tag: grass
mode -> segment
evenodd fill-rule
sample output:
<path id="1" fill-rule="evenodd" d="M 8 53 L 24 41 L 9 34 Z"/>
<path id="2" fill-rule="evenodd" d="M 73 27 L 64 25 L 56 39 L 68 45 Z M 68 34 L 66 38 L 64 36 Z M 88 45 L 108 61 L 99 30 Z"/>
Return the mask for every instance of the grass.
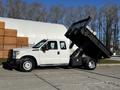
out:
<path id="1" fill-rule="evenodd" d="M 100 64 L 120 64 L 120 61 L 114 60 L 105 59 L 101 59 L 99 63 Z"/>

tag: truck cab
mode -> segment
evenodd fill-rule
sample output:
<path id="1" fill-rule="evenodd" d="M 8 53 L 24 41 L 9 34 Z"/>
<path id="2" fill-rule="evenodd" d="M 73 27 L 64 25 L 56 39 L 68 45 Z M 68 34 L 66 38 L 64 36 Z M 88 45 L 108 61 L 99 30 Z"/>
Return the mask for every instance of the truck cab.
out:
<path id="1" fill-rule="evenodd" d="M 70 53 L 69 44 L 67 40 L 49 39 L 43 39 L 32 47 L 30 48 L 12 48 L 14 49 L 10 50 L 9 57 L 9 61 L 13 61 L 14 65 L 11 65 L 12 66 L 16 66 L 21 69 L 23 70 L 21 71 L 30 71 L 32 70 L 34 66 L 64 66 L 69 65 L 70 55 Z M 14 62 L 15 60 L 15 64 Z"/>
<path id="2" fill-rule="evenodd" d="M 32 57 L 33 56 L 36 58 L 37 62 L 38 65 L 40 66 L 44 66 L 59 65 L 68 65 L 69 61 L 69 54 L 70 54 L 67 41 L 63 40 L 59 40 L 55 39 L 57 40 L 53 39 L 55 40 L 51 39 L 45 39 L 41 41 L 32 47 L 32 49 L 33 49 L 31 53 L 32 53 Z"/>

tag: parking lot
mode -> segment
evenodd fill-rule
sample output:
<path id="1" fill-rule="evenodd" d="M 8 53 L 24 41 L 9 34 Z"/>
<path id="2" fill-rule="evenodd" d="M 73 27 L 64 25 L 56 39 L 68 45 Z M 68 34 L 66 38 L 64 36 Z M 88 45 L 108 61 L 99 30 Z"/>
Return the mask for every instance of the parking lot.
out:
<path id="1" fill-rule="evenodd" d="M 120 90 L 120 66 L 100 66 L 95 69 L 97 70 L 92 71 L 75 68 L 71 69 L 67 69 L 58 67 L 50 68 L 40 68 L 36 69 L 29 73 L 20 72 L 15 70 L 11 71 L 5 70 L 2 68 L 0 68 L 0 90 Z"/>

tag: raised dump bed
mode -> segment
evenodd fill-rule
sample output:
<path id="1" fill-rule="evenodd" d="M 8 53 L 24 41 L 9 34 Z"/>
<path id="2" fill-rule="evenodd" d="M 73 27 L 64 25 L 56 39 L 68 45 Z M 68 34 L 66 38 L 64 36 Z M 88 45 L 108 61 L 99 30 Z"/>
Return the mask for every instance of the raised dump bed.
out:
<path id="1" fill-rule="evenodd" d="M 105 58 L 109 58 L 112 54 L 100 40 L 98 40 L 96 36 L 92 33 L 91 32 L 87 27 L 86 27 L 90 20 L 90 17 L 88 17 L 88 18 L 72 24 L 72 25 L 66 33 L 65 36 L 71 40 L 72 42 L 72 43 L 76 44 L 79 48 L 82 48 L 84 53 L 88 56 L 97 60 L 103 57 Z"/>

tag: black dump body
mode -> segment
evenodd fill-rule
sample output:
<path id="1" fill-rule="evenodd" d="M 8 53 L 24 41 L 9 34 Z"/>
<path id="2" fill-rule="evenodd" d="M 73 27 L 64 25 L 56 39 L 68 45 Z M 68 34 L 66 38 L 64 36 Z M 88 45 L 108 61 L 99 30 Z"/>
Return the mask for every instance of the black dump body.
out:
<path id="1" fill-rule="evenodd" d="M 90 57 L 95 59 L 99 59 L 103 57 L 105 58 L 109 58 L 112 54 L 105 46 L 100 40 L 98 40 L 96 36 L 87 29 L 89 28 L 86 28 L 86 26 L 89 22 L 90 21 L 90 17 L 88 17 L 88 18 L 77 22 L 72 24 L 71 26 L 66 33 L 65 36 L 71 40 L 73 44 L 75 44 L 80 48 L 82 48 L 84 53 Z"/>

